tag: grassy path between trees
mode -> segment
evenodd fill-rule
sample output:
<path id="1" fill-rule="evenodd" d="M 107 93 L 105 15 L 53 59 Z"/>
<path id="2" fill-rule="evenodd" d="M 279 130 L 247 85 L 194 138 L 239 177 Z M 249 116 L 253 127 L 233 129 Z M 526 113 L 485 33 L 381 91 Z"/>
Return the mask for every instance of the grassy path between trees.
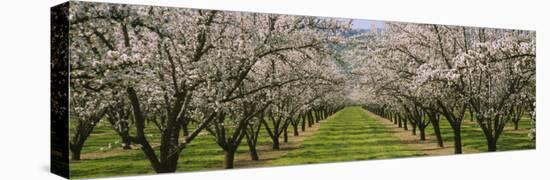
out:
<path id="1" fill-rule="evenodd" d="M 281 136 L 280 142 L 281 142 L 279 150 L 272 150 L 272 144 L 269 142 L 257 147 L 258 155 L 259 153 L 260 160 L 256 161 L 251 160 L 250 155 L 248 151 L 248 147 L 244 146 L 239 148 L 242 152 L 236 155 L 235 160 L 235 167 L 239 168 L 248 167 L 256 167 L 269 166 L 273 161 L 278 159 L 286 155 L 294 150 L 299 149 L 305 140 L 316 134 L 320 128 L 328 119 L 315 124 L 310 127 L 306 128 L 306 132 L 300 131 L 299 136 L 293 136 L 291 128 L 289 128 L 289 136 L 288 142 L 284 143 Z"/>
<path id="2" fill-rule="evenodd" d="M 121 150 L 118 135 L 114 132 L 108 124 L 102 124 L 97 127 L 84 146 L 82 157 L 82 161 L 71 161 L 71 172 L 73 178 L 81 178 L 111 176 L 120 176 L 138 174 L 153 174 L 154 172 L 146 158 L 138 146 L 133 146 L 133 150 Z M 280 150 L 272 150 L 271 140 L 263 128 L 261 131 L 257 149 L 260 159 L 259 161 L 251 161 L 246 142 L 242 142 L 237 152 L 235 159 L 235 168 L 260 167 L 270 165 L 273 160 L 283 157 L 289 152 L 300 147 L 304 140 L 314 135 L 327 119 L 306 128 L 306 132 L 299 130 L 299 136 L 294 136 L 290 127 L 288 143 L 283 142 L 282 135 L 280 139 Z M 223 169 L 224 153 L 222 149 L 217 145 L 214 138 L 206 133 L 202 133 L 197 139 L 184 150 L 178 162 L 178 172 L 192 171 L 215 170 Z M 152 142 L 154 149 L 158 150 L 158 143 L 155 141 L 160 134 L 153 128 L 147 129 Z"/>
<path id="3" fill-rule="evenodd" d="M 237 168 L 316 163 L 343 161 L 417 156 L 426 155 L 425 153 L 411 149 L 388 128 L 371 116 L 368 116 L 366 111 L 358 107 L 348 107 L 338 112 L 327 119 L 308 128 L 298 136 L 289 135 L 289 143 L 281 143 L 281 149 L 277 151 L 271 150 L 271 141 L 263 131 L 259 139 L 257 149 L 260 157 L 260 161 L 251 161 L 246 143 L 242 143 L 237 152 L 235 166 Z M 130 175 L 135 174 L 149 174 L 153 173 L 149 163 L 139 148 L 135 147 L 131 150 L 123 150 L 114 143 L 112 149 L 104 146 L 118 140 L 118 136 L 107 126 L 100 126 L 89 139 L 83 151 L 83 161 L 74 161 L 71 165 L 71 172 L 75 178 Z M 186 148 L 179 161 L 178 172 L 187 171 L 214 170 L 223 168 L 223 151 L 216 144 L 212 136 L 204 134 L 198 137 L 193 144 Z M 158 132 L 151 130 L 151 138 L 158 136 Z"/>
<path id="4" fill-rule="evenodd" d="M 285 156 L 272 162 L 271 165 L 285 165 L 332 162 L 357 160 L 380 159 L 419 156 L 428 155 L 425 153 L 414 149 L 410 147 L 402 140 L 393 133 L 392 129 L 388 128 L 375 117 L 370 115 L 360 107 L 348 107 L 335 114 L 323 123 L 319 131 L 313 137 L 306 139 L 299 149 L 294 150 L 290 152 Z"/>
<path id="5" fill-rule="evenodd" d="M 405 144 L 406 144 L 412 149 L 420 151 L 428 155 L 447 155 L 454 154 L 454 145 L 452 141 L 446 141 L 443 148 L 438 147 L 436 138 L 432 134 L 427 132 L 428 134 L 425 141 L 421 141 L 418 135 L 412 135 L 411 128 L 406 131 L 402 128 L 400 128 L 389 120 L 379 116 L 369 111 L 365 111 L 368 115 L 377 121 L 382 124 L 387 128 Z M 466 147 L 463 147 L 463 153 L 472 153 L 479 152 L 478 150 Z M 417 134 L 419 133 L 417 130 Z"/>
<path id="6" fill-rule="evenodd" d="M 421 151 L 429 155 L 449 155 L 454 154 L 454 142 L 452 130 L 447 120 L 443 116 L 440 122 L 440 127 L 444 143 L 444 148 L 438 148 L 433 128 L 431 124 L 426 128 L 426 141 L 420 141 L 418 135 L 412 135 L 410 124 L 409 125 L 409 129 L 407 132 L 389 120 L 367 111 L 368 115 L 373 117 L 383 124 L 389 129 L 406 144 L 408 144 L 410 148 Z M 524 150 L 536 149 L 535 141 L 528 137 L 528 132 L 531 127 L 529 117 L 525 117 L 520 121 L 518 130 L 514 130 L 511 121 L 506 127 L 497 144 L 497 151 Z M 463 153 L 472 153 L 487 152 L 487 144 L 481 129 L 476 123 L 470 120 L 469 114 L 466 114 L 461 128 Z"/>
<path id="7" fill-rule="evenodd" d="M 242 143 L 237 152 L 235 159 L 235 168 L 259 167 L 283 165 L 290 165 L 358 160 L 394 158 L 433 155 L 442 155 L 453 154 L 452 132 L 445 120 L 440 121 L 445 145 L 444 149 L 437 147 L 431 126 L 426 129 L 427 135 L 427 141 L 420 141 L 418 136 L 412 135 L 410 130 L 406 131 L 387 120 L 359 107 L 347 107 L 326 119 L 308 128 L 298 136 L 293 136 L 289 128 L 289 143 L 283 143 L 281 137 L 281 149 L 277 151 L 271 150 L 271 141 L 266 132 L 262 129 L 257 148 L 261 160 L 257 161 L 251 161 L 246 142 Z M 83 161 L 71 161 L 71 172 L 74 178 L 132 175 L 137 174 L 150 174 L 154 173 L 142 151 L 137 146 L 130 150 L 122 150 L 117 143 L 120 139 L 107 123 L 96 128 L 86 143 L 82 153 Z M 181 155 L 178 164 L 178 172 L 223 169 L 224 152 L 216 143 L 213 137 L 207 134 L 201 134 Z M 520 130 L 507 129 L 499 141 L 499 150 L 535 149 L 534 141 L 528 139 L 526 133 L 530 125 L 526 119 L 520 125 Z M 478 127 L 473 122 L 465 121 L 463 125 L 463 149 L 465 153 L 486 152 L 485 141 Z M 148 134 L 152 140 L 158 139 L 159 133 L 153 128 L 148 128 Z M 158 151 L 158 143 L 153 141 L 154 146 Z"/>

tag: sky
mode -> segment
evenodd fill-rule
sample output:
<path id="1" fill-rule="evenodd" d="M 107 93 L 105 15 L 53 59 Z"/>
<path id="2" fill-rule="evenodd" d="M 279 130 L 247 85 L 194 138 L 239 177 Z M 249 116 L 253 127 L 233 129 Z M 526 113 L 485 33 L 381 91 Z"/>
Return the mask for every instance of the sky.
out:
<path id="1" fill-rule="evenodd" d="M 352 24 L 352 28 L 355 29 L 369 29 L 371 28 L 373 23 L 375 24 L 377 28 L 383 28 L 384 26 L 384 22 L 382 21 L 364 20 L 358 19 L 353 19 Z"/>

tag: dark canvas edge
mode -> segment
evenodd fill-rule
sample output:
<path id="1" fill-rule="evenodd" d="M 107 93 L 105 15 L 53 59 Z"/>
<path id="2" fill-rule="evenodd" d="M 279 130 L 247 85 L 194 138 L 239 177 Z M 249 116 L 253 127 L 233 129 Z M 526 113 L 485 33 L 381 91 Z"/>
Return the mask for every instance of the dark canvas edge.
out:
<path id="1" fill-rule="evenodd" d="M 50 53 L 51 51 L 50 60 L 50 89 L 50 108 L 51 112 L 50 117 L 50 142 L 50 172 L 57 175 L 65 178 L 69 178 L 69 121 L 69 59 L 69 22 L 68 18 L 70 2 L 66 2 L 50 8 Z"/>

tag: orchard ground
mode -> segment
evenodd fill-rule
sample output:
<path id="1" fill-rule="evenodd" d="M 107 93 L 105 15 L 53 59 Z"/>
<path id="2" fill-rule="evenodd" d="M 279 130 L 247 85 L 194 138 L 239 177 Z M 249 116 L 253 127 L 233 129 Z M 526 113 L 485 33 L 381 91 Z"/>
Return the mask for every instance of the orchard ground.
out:
<path id="1" fill-rule="evenodd" d="M 258 144 L 259 161 L 251 161 L 246 143 L 242 143 L 238 150 L 235 164 L 236 168 L 302 164 L 375 159 L 382 159 L 406 157 L 453 154 L 453 134 L 447 121 L 443 117 L 440 124 L 445 147 L 441 148 L 437 147 L 431 126 L 427 128 L 427 141 L 421 141 L 409 131 L 399 128 L 388 120 L 375 115 L 359 107 L 347 107 L 303 132 L 298 136 L 294 136 L 289 132 L 289 143 L 281 143 L 281 149 L 277 151 L 271 149 L 271 140 L 265 131 L 261 132 Z M 82 151 L 82 161 L 71 161 L 71 177 L 78 178 L 131 175 L 140 174 L 153 174 L 154 172 L 142 151 L 135 145 L 132 150 L 122 150 L 120 142 L 120 138 L 106 121 L 102 121 L 94 130 L 92 134 L 86 142 Z M 224 151 L 217 145 L 213 136 L 203 133 L 181 153 L 178 166 L 178 172 L 223 169 Z M 520 120 L 519 130 L 514 130 L 512 122 L 508 125 L 498 142 L 498 151 L 535 149 L 535 141 L 530 139 L 527 134 L 530 127 L 529 118 Z M 465 153 L 471 153 L 487 151 L 487 145 L 481 130 L 467 115 L 462 127 L 463 147 Z M 152 126 L 147 128 L 150 140 L 159 139 L 160 133 Z M 159 142 L 153 142 L 154 147 L 157 151 Z"/>

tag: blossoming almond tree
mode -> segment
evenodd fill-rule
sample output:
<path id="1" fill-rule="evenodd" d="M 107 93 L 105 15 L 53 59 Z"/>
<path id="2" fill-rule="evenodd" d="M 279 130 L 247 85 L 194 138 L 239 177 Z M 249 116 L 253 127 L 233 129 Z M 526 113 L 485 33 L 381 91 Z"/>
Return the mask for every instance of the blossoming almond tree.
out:
<path id="1" fill-rule="evenodd" d="M 214 11 L 201 11 L 155 7 L 131 6 L 108 4 L 88 4 L 81 1 L 72 6 L 75 16 L 71 18 L 73 28 L 78 28 L 88 31 L 83 33 L 92 36 L 92 42 L 83 42 L 82 45 L 88 45 L 102 57 L 90 63 L 108 67 L 102 74 L 106 77 L 94 79 L 117 85 L 102 92 L 106 94 L 110 91 L 127 97 L 133 110 L 135 121 L 136 135 L 131 138 L 134 143 L 139 144 L 156 172 L 172 172 L 176 170 L 177 160 L 182 149 L 191 142 L 214 116 L 206 113 L 197 128 L 182 140 L 179 137 L 182 122 L 186 119 L 187 108 L 193 93 L 203 80 L 198 79 L 201 65 L 201 59 L 221 37 L 224 25 L 214 24 L 213 19 L 218 14 Z M 161 132 L 160 148 L 158 156 L 146 137 L 144 132 L 146 120 L 153 120 Z M 161 18 L 165 22 L 158 22 Z"/>
<path id="2" fill-rule="evenodd" d="M 75 47 L 86 46 L 97 58 L 81 61 L 93 67 L 89 70 L 96 76 L 92 79 L 99 84 L 90 88 L 106 98 L 98 103 L 108 108 L 109 119 L 120 125 L 127 115 L 120 119 L 117 103 L 127 102 L 132 110 L 136 133 L 129 138 L 142 149 L 155 171 L 159 173 L 176 171 L 178 159 L 182 151 L 204 128 L 217 138 L 217 142 L 226 152 L 226 168 L 233 167 L 233 156 L 245 133 L 246 125 L 267 107 L 270 103 L 264 103 L 259 108 L 253 101 L 264 95 L 266 90 L 302 81 L 311 80 L 311 76 L 300 71 L 295 73 L 290 68 L 287 76 L 273 75 L 271 81 L 264 81 L 267 74 L 255 72 L 271 60 L 277 60 L 278 64 L 312 60 L 310 53 L 321 53 L 327 43 L 336 41 L 335 35 L 347 25 L 335 19 L 247 13 L 227 12 L 106 4 L 93 5 L 85 2 L 78 2 L 72 7 L 71 27 L 81 32 L 75 35 Z M 161 133 L 158 153 L 145 134 L 146 122 L 151 122 Z M 189 122 L 194 122 L 198 125 L 190 133 L 187 129 Z M 75 85 L 87 86 L 88 82 L 76 82 Z M 76 72 L 88 76 L 89 72 Z M 184 131 L 184 137 L 180 137 L 180 131 Z M 80 58 L 89 56 L 82 53 Z"/>
<path id="3" fill-rule="evenodd" d="M 439 114 L 443 115 L 451 126 L 454 133 L 455 153 L 461 153 L 461 124 L 467 108 L 471 108 L 478 119 L 478 123 L 484 132 L 488 142 L 488 150 L 493 152 L 496 148 L 496 142 L 507 120 L 520 116 L 517 108 L 524 100 L 519 99 L 533 99 L 527 88 L 534 83 L 534 35 L 527 31 L 517 31 L 437 25 L 427 25 L 396 23 L 389 23 L 387 28 L 379 38 L 380 46 L 374 48 L 364 68 L 357 68 L 367 74 L 366 80 L 376 94 L 397 99 L 400 104 L 408 104 L 407 101 L 421 108 L 428 116 L 436 132 L 436 136 L 441 147 L 442 143 L 438 128 Z M 420 125 L 416 121 L 412 127 Z"/>
<path id="4" fill-rule="evenodd" d="M 481 28 L 477 28 L 471 31 L 473 44 L 470 49 L 459 56 L 459 60 L 464 62 L 464 66 L 467 67 L 467 71 L 464 75 L 471 86 L 465 91 L 465 95 L 469 96 L 468 100 L 473 110 L 476 114 L 476 118 L 479 125 L 483 131 L 488 144 L 488 151 L 497 151 L 497 142 L 504 129 L 507 122 L 515 118 L 521 118 L 521 112 L 516 109 L 525 107 L 525 100 L 535 99 L 529 88 L 535 84 L 535 40 L 534 33 L 529 31 L 507 30 Z"/>
<path id="5" fill-rule="evenodd" d="M 208 65 L 211 75 L 207 75 L 205 92 L 209 92 L 198 95 L 203 99 L 211 100 L 219 110 L 216 120 L 211 123 L 208 129 L 210 133 L 215 136 L 218 144 L 225 152 L 225 168 L 233 168 L 234 155 L 242 140 L 246 135 L 247 125 L 266 109 L 271 103 L 263 103 L 260 107 L 254 101 L 260 100 L 268 93 L 274 89 L 283 88 L 294 85 L 299 82 L 312 79 L 311 75 L 305 74 L 300 69 L 308 66 L 296 66 L 292 68 L 290 64 L 296 65 L 311 61 L 311 58 L 306 58 L 307 54 L 312 52 L 321 53 L 318 49 L 322 49 L 324 45 L 330 41 L 331 36 L 324 31 L 332 31 L 331 34 L 343 27 L 340 22 L 328 19 L 324 20 L 309 17 L 248 13 L 230 13 L 226 12 L 224 21 L 231 25 L 227 27 L 227 33 L 238 39 L 234 41 L 226 41 L 215 48 L 220 59 Z M 274 70 L 275 66 L 284 66 L 288 69 L 281 68 L 276 71 L 266 71 L 270 69 Z M 267 97 L 267 102 L 272 102 L 276 99 Z"/>
<path id="6" fill-rule="evenodd" d="M 224 168 L 234 168 L 235 153 L 244 138 L 248 146 L 252 160 L 259 160 L 256 148 L 261 129 L 272 139 L 272 149 L 279 149 L 281 135 L 285 143 L 288 139 L 288 128 L 293 127 L 295 137 L 299 135 L 298 127 L 301 122 L 302 131 L 337 111 L 345 105 L 362 103 L 370 110 L 393 121 L 397 125 L 407 130 L 410 124 L 413 134 L 419 131 L 421 141 L 426 139 L 426 128 L 432 124 L 439 147 L 444 146 L 439 125 L 442 116 L 448 121 L 454 134 L 455 153 L 462 153 L 461 125 L 467 110 L 475 117 L 487 140 L 489 151 L 495 151 L 498 138 L 509 120 L 517 124 L 525 110 L 529 111 L 534 123 L 535 93 L 534 33 L 526 31 L 501 30 L 440 25 L 428 25 L 397 23 L 387 23 L 383 30 L 367 31 L 348 37 L 350 24 L 342 19 L 206 10 L 179 9 L 163 7 L 73 2 L 70 19 L 71 81 L 71 150 L 74 160 L 78 160 L 84 142 L 101 118 L 108 120 L 122 139 L 125 148 L 131 148 L 130 144 L 140 147 L 156 173 L 176 172 L 183 150 L 200 134 L 212 135 L 225 155 Z M 151 128 L 160 133 L 160 137 L 152 137 L 145 133 Z"/>

